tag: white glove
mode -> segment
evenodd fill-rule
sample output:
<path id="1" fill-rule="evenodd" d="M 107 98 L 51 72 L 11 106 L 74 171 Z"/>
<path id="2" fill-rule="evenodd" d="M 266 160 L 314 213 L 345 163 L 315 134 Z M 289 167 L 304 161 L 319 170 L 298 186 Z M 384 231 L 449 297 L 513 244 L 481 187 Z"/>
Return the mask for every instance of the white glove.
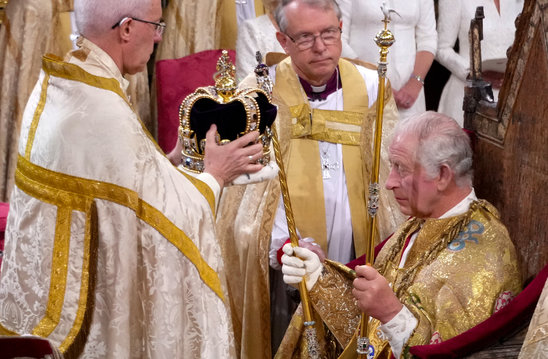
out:
<path id="1" fill-rule="evenodd" d="M 279 168 L 273 159 L 258 172 L 249 174 L 243 174 L 238 176 L 231 182 L 225 184 L 225 186 L 240 185 L 250 184 L 257 183 L 275 178 L 278 176 Z M 180 170 L 193 177 L 197 177 L 201 174 L 189 170 L 181 164 L 176 167 Z"/>
<path id="2" fill-rule="evenodd" d="M 274 160 L 272 160 L 260 170 L 258 172 L 250 174 L 243 174 L 234 179 L 231 183 L 227 184 L 227 186 L 234 185 L 243 185 L 257 183 L 275 178 L 278 176 L 279 168 Z"/>
<path id="3" fill-rule="evenodd" d="M 304 276 L 307 289 L 311 290 L 317 281 L 321 273 L 322 269 L 321 263 L 319 257 L 313 252 L 305 248 L 299 247 L 293 247 L 290 242 L 283 246 L 282 250 L 285 254 L 281 257 L 282 265 L 283 279 L 285 283 L 292 285 L 300 283 Z"/>

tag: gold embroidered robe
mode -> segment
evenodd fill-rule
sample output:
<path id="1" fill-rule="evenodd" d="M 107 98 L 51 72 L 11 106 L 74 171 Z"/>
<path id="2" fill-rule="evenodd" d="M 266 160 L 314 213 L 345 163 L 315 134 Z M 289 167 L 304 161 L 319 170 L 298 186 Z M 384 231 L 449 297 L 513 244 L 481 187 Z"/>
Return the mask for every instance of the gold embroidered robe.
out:
<path id="1" fill-rule="evenodd" d="M 486 319 L 506 301 L 518 294 L 521 289 L 521 278 L 515 249 L 503 224 L 499 221 L 496 209 L 487 202 L 479 200 L 473 203 L 465 214 L 444 219 L 432 219 L 422 220 L 413 218 L 404 223 L 387 242 L 376 259 L 375 266 L 392 284 L 397 296 L 419 321 L 406 346 L 422 345 L 449 339 L 473 327 Z M 318 282 L 310 292 L 311 303 L 332 336 L 324 340 L 331 345 L 323 350 L 334 358 L 341 353 L 341 348 L 347 347 L 340 358 L 355 358 L 355 333 L 361 317 L 352 294 L 352 271 L 342 265 L 328 263 Z M 304 358 L 300 340 L 303 325 L 301 312 L 297 312 L 277 354 L 278 358 Z M 379 322 L 373 318 L 370 323 L 370 339 L 375 348 L 376 358 L 390 358 L 389 342 L 382 340 L 382 334 L 378 329 Z M 402 269 L 398 267 L 405 240 L 419 229 L 419 233 Z M 326 350 L 337 346 L 337 350 Z M 407 355 L 405 348 L 402 356 Z"/>

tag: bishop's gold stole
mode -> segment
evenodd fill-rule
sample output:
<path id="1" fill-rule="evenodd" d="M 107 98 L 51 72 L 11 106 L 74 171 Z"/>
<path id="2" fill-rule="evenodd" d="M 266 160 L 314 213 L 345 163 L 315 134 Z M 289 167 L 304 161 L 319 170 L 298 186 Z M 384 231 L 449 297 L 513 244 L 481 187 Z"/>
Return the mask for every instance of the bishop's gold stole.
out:
<path id="1" fill-rule="evenodd" d="M 288 157 L 286 161 L 288 184 L 296 225 L 302 237 L 313 237 L 327 254 L 327 236 L 322 171 L 318 141 L 323 141 L 342 144 L 343 152 L 343 162 L 352 220 L 352 226 L 355 249 L 358 256 L 365 252 L 366 217 L 365 178 L 369 178 L 369 174 L 365 173 L 360 148 L 360 133 L 369 110 L 366 84 L 357 68 L 350 61 L 339 59 L 339 69 L 342 83 L 343 97 L 343 111 L 312 109 L 295 72 L 292 67 L 290 57 L 278 63 L 276 70 L 276 78 L 273 95 L 281 100 L 289 107 L 291 135 Z"/>

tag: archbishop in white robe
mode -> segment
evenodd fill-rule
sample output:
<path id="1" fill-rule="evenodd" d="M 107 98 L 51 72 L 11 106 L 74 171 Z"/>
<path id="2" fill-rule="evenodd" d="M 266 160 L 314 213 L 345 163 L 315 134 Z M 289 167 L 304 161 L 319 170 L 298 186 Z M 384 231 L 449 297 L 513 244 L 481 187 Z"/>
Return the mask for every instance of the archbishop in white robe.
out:
<path id="1" fill-rule="evenodd" d="M 68 54 L 66 61 L 45 57 L 39 79 L 32 93 L 23 117 L 18 163 L 7 228 L 5 255 L 0 278 L 0 335 L 19 335 L 30 334 L 46 337 L 66 355 L 90 358 L 211 358 L 234 357 L 234 341 L 226 293 L 226 285 L 219 245 L 214 231 L 215 211 L 220 189 L 214 178 L 204 173 L 198 180 L 187 177 L 173 166 L 153 141 L 128 101 L 126 90 L 128 84 L 111 58 L 94 44 L 82 38 L 79 42 L 80 49 Z"/>

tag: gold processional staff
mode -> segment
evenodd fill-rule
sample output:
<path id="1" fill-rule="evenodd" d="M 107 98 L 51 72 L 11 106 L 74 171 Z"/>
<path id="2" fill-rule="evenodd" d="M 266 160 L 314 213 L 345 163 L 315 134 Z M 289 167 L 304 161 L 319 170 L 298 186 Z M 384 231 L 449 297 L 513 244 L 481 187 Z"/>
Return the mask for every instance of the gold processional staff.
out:
<path id="1" fill-rule="evenodd" d="M 289 193 L 287 182 L 280 146 L 278 140 L 276 129 L 276 123 L 271 126 L 272 136 L 272 142 L 275 155 L 276 163 L 279 168 L 278 174 L 282 195 L 286 217 L 291 244 L 294 248 L 298 246 L 298 238 Z M 304 280 L 299 283 L 299 289 L 304 318 L 304 327 L 305 325 L 304 337 L 309 359 L 320 359 L 320 351 L 316 331 L 314 326 L 315 322 L 313 319 L 311 307 L 305 281 Z M 270 95 L 272 92 L 272 84 L 268 72 L 268 67 L 262 63 L 262 56 L 257 50 L 256 57 L 258 64 L 255 70 L 258 86 Z"/>
<path id="2" fill-rule="evenodd" d="M 379 178 L 380 156 L 382 133 L 382 128 L 384 105 L 384 98 L 386 82 L 387 62 L 388 49 L 395 41 L 393 34 L 387 27 L 390 20 L 390 16 L 392 12 L 397 14 L 394 10 L 389 9 L 384 2 L 381 8 L 384 15 L 384 29 L 379 32 L 375 38 L 375 42 L 379 47 L 380 59 L 378 63 L 378 70 L 379 85 L 377 99 L 373 160 L 373 164 L 370 178 L 368 204 L 368 214 L 366 238 L 366 252 L 365 254 L 366 264 L 374 264 L 374 254 L 376 227 L 376 215 L 379 205 L 379 195 L 380 191 Z M 362 313 L 360 324 L 360 332 L 357 341 L 357 350 L 358 358 L 362 359 L 367 358 L 370 346 L 368 329 L 369 317 L 366 313 Z"/>

